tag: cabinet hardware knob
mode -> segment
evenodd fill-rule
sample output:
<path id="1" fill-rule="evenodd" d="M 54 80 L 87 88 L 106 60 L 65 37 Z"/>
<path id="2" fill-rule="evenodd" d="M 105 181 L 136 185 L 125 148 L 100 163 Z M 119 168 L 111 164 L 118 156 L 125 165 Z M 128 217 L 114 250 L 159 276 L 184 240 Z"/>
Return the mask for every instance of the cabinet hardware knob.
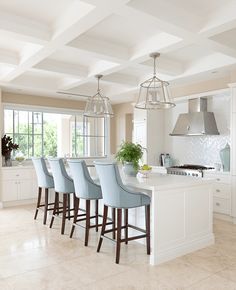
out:
<path id="1" fill-rule="evenodd" d="M 216 189 L 216 192 L 220 192 L 220 190 L 218 189 Z"/>
<path id="2" fill-rule="evenodd" d="M 220 181 L 220 178 L 215 179 L 218 181 Z"/>
<path id="3" fill-rule="evenodd" d="M 220 203 L 218 202 L 216 202 L 216 206 L 220 206 Z"/>
<path id="4" fill-rule="evenodd" d="M 16 174 L 16 176 L 19 176 L 19 174 Z"/>

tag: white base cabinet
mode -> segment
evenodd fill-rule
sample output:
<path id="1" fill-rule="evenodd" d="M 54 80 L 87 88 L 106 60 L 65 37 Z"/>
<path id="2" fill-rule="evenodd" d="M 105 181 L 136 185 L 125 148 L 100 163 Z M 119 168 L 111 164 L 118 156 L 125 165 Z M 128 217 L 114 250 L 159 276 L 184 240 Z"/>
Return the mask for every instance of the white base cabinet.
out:
<path id="1" fill-rule="evenodd" d="M 37 181 L 35 173 L 34 168 L 30 167 L 30 168 L 13 167 L 5 168 L 3 166 L 2 171 L 2 200 L 3 204 L 9 202 L 13 202 L 25 200 L 33 199 L 37 197 Z"/>
<path id="2" fill-rule="evenodd" d="M 212 172 L 206 172 L 205 174 L 204 172 L 204 177 L 209 178 L 215 179 L 215 183 L 213 187 L 213 209 L 215 213 L 217 213 L 231 216 L 231 178 L 230 173 Z"/>

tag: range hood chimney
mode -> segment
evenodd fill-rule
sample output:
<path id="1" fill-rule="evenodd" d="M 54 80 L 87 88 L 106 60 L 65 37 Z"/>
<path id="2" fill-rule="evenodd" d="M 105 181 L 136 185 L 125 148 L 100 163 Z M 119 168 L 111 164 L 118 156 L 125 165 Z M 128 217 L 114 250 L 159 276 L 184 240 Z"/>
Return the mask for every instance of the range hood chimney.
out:
<path id="1" fill-rule="evenodd" d="M 169 136 L 194 136 L 215 135 L 219 135 L 219 131 L 218 131 L 215 119 L 214 113 L 207 111 L 207 98 L 196 98 L 188 100 L 188 111 L 190 112 L 184 114 L 180 114 L 178 118 L 175 126 L 173 132 Z"/>

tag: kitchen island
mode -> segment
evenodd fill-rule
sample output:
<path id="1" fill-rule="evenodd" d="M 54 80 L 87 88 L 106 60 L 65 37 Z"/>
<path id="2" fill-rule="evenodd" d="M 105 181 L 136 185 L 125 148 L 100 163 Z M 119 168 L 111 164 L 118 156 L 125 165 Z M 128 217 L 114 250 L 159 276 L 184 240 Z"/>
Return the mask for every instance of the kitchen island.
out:
<path id="1" fill-rule="evenodd" d="M 212 191 L 213 181 L 210 179 L 206 179 L 155 173 L 151 173 L 148 178 L 122 176 L 124 184 L 135 188 L 140 191 L 144 191 L 151 196 L 151 249 L 150 264 L 156 265 L 175 258 L 208 246 L 214 243 L 213 224 L 213 210 Z M 138 226 L 143 226 L 144 216 L 144 209 L 136 209 L 131 216 L 131 221 Z"/>

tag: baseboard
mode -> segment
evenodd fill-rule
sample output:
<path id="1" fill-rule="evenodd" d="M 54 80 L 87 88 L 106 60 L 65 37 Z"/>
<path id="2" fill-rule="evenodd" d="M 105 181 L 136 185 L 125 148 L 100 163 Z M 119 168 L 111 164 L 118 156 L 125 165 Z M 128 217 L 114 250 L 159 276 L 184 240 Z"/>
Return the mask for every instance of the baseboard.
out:
<path id="1" fill-rule="evenodd" d="M 176 258 L 190 253 L 201 249 L 211 245 L 215 243 L 215 239 L 214 234 L 209 234 L 207 236 L 187 242 L 174 248 L 170 248 L 166 250 L 161 251 L 155 258 L 151 254 L 150 260 L 150 264 L 154 265 L 158 265 Z"/>
<path id="2" fill-rule="evenodd" d="M 37 200 L 36 198 L 32 198 L 34 199 L 30 199 L 22 200 L 12 201 L 2 202 L 2 206 L 3 208 L 8 207 L 18 206 L 22 205 L 35 204 Z"/>

